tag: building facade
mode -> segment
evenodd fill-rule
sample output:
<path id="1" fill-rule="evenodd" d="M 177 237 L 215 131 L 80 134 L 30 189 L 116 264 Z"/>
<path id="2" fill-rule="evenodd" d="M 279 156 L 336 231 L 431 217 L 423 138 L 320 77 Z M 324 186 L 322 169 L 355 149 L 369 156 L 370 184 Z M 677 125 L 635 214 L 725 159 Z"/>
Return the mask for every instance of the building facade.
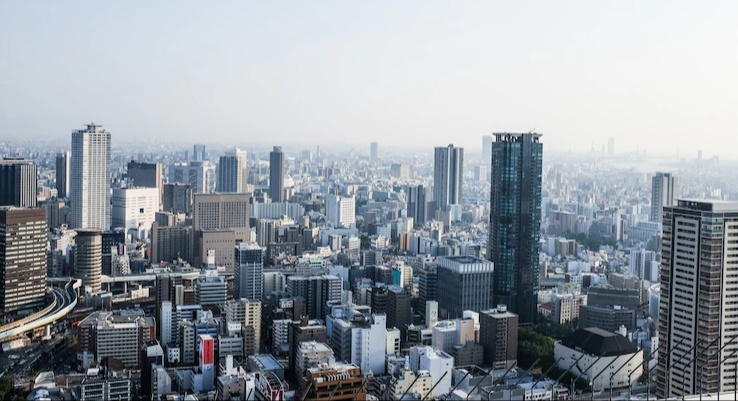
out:
<path id="1" fill-rule="evenodd" d="M 678 194 L 678 179 L 670 173 L 657 172 L 652 179 L 652 186 L 651 209 L 650 221 L 661 224 L 663 217 L 663 208 L 667 206 L 672 206 L 676 205 Z"/>
<path id="2" fill-rule="evenodd" d="M 111 221 L 110 214 L 110 180 L 108 169 L 111 158 L 111 134 L 100 125 L 92 123 L 87 125 L 85 129 L 72 131 L 70 203 L 71 202 L 70 224 L 72 228 L 94 228 L 102 230 L 109 230 Z"/>
<path id="3" fill-rule="evenodd" d="M 455 147 L 451 144 L 446 147 L 436 147 L 434 157 L 434 168 L 433 197 L 437 210 L 443 211 L 447 211 L 449 205 L 460 205 L 462 200 L 464 148 Z"/>
<path id="4" fill-rule="evenodd" d="M 284 169 L 284 155 L 281 146 L 275 146 L 270 153 L 269 176 L 269 197 L 272 202 L 282 202 L 286 201 L 285 196 Z"/>
<path id="5" fill-rule="evenodd" d="M 490 309 L 493 305 L 493 287 L 495 267 L 492 263 L 483 259 L 467 256 L 445 256 L 437 258 L 437 265 L 436 276 L 438 305 L 442 316 L 450 319 L 462 317 L 465 310 L 471 310 L 476 311 Z"/>
<path id="6" fill-rule="evenodd" d="M 217 184 L 216 188 L 219 193 L 241 193 L 246 192 L 248 175 L 247 164 L 247 155 L 246 151 L 235 148 L 230 150 L 224 155 L 220 157 L 217 173 Z"/>
<path id="7" fill-rule="evenodd" d="M 0 162 L 0 206 L 7 206 L 28 207 L 35 208 L 37 204 L 37 167 L 32 161 L 20 158 L 3 158 Z"/>

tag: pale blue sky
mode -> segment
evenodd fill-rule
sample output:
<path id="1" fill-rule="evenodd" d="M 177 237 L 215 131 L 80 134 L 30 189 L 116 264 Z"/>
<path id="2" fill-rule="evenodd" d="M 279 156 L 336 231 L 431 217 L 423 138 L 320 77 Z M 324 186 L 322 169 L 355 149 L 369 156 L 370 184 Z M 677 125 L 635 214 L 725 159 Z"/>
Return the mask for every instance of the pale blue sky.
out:
<path id="1" fill-rule="evenodd" d="M 117 137 L 176 139 L 184 141 L 263 142 L 267 145 L 339 141 L 362 146 L 372 141 L 430 148 L 451 143 L 480 150 L 481 136 L 496 131 L 528 131 L 534 128 L 543 133 L 545 146 L 560 149 L 599 148 L 612 135 L 619 151 L 649 148 L 649 153 L 695 153 L 697 149 L 726 158 L 738 158 L 738 21 L 738 2 L 734 1 L 366 1 L 137 1 L 98 2 L 0 1 L 0 138 L 33 137 L 65 137 L 88 121 L 103 123 Z"/>

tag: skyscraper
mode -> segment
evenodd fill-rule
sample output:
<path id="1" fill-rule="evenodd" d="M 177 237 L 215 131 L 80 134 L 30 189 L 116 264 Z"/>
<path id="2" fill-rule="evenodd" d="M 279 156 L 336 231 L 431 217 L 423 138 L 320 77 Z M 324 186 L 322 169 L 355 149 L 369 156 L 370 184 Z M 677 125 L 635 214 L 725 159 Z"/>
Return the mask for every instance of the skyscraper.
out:
<path id="1" fill-rule="evenodd" d="M 220 157 L 217 175 L 217 191 L 221 193 L 241 193 L 246 192 L 247 180 L 248 176 L 247 169 L 247 152 L 234 147 L 234 149 L 230 150 L 224 155 Z"/>
<path id="2" fill-rule="evenodd" d="M 706 200 L 678 200 L 677 206 L 664 206 L 659 315 L 659 367 L 657 371 L 657 395 L 659 399 L 699 393 L 714 393 L 734 390 L 737 384 L 735 371 L 738 355 L 734 351 L 738 349 L 738 318 L 735 313 L 734 299 L 738 299 L 738 286 L 734 278 L 738 269 L 738 247 L 732 239 L 738 236 L 738 202 L 729 202 Z"/>
<path id="3" fill-rule="evenodd" d="M 159 163 L 146 163 L 133 160 L 127 164 L 127 187 L 150 188 L 157 188 L 159 193 L 158 200 L 160 205 L 162 203 L 163 193 L 163 182 L 162 165 Z"/>
<path id="4" fill-rule="evenodd" d="M 489 166 L 491 162 L 492 147 L 493 139 L 492 135 L 486 135 L 482 137 L 483 142 L 482 145 L 482 161 L 485 166 Z"/>
<path id="5" fill-rule="evenodd" d="M 413 217 L 414 223 L 422 225 L 426 220 L 426 209 L 427 201 L 426 190 L 423 185 L 408 186 L 407 203 L 407 217 Z"/>
<path id="6" fill-rule="evenodd" d="M 55 180 L 58 198 L 65 198 L 69 196 L 70 189 L 71 161 L 71 156 L 70 152 L 63 152 L 56 155 L 56 178 Z"/>
<path id="7" fill-rule="evenodd" d="M 74 277 L 82 280 L 82 286 L 89 286 L 92 293 L 98 293 L 101 291 L 102 277 L 102 235 L 100 231 L 95 229 L 77 229 L 77 236 L 75 237 L 74 260 Z"/>
<path id="8" fill-rule="evenodd" d="M 48 233 L 45 209 L 29 209 L 4 206 L 0 208 L 0 312 L 5 318 L 19 311 L 43 306 L 46 291 L 47 258 L 46 254 Z"/>
<path id="9" fill-rule="evenodd" d="M 452 144 L 445 147 L 436 147 L 434 159 L 434 183 L 433 194 L 437 210 L 447 211 L 449 205 L 454 205 L 461 204 L 462 198 L 463 174 L 463 164 L 464 152 L 463 148 L 454 147 Z"/>
<path id="10" fill-rule="evenodd" d="M 190 161 L 204 161 L 208 160 L 205 144 L 195 144 L 193 147 L 193 153 L 191 159 L 190 157 Z"/>
<path id="11" fill-rule="evenodd" d="M 254 300 L 258 300 L 262 299 L 263 285 L 263 259 L 264 249 L 256 243 L 240 243 L 235 246 L 234 275 L 234 298 L 238 299 L 245 298 Z"/>
<path id="12" fill-rule="evenodd" d="M 492 168 L 489 237 L 487 258 L 494 263 L 494 304 L 504 304 L 512 312 L 517 314 L 521 324 L 534 322 L 537 316 L 537 301 L 539 270 L 539 246 L 541 215 L 541 201 L 543 145 L 539 141 L 542 134 L 532 133 L 523 134 L 495 133 L 495 141 L 492 147 Z"/>
<path id="13" fill-rule="evenodd" d="M 171 165 L 168 170 L 168 183 L 177 183 L 189 185 L 193 193 L 210 193 L 215 191 L 215 167 L 207 161 L 191 161 L 187 163 L 175 163 Z"/>
<path id="14" fill-rule="evenodd" d="M 37 167 L 32 161 L 20 158 L 3 158 L 0 162 L 0 206 L 37 207 L 36 187 L 37 181 Z"/>
<path id="15" fill-rule="evenodd" d="M 285 202 L 284 189 L 284 154 L 280 146 L 275 146 L 270 154 L 269 192 L 269 196 L 272 202 Z"/>
<path id="16" fill-rule="evenodd" d="M 100 125 L 92 123 L 87 125 L 85 129 L 73 131 L 72 134 L 70 204 L 71 211 L 70 222 L 72 228 L 94 228 L 108 231 L 110 227 L 110 181 L 108 171 L 110 160 L 111 134 Z"/>
<path id="17" fill-rule="evenodd" d="M 488 309 L 492 306 L 494 271 L 493 264 L 485 260 L 468 256 L 437 257 L 437 294 L 438 304 L 443 316 L 449 319 L 461 318 L 465 310 L 479 311 Z"/>
<path id="18" fill-rule="evenodd" d="M 326 207 L 326 219 L 335 225 L 335 227 L 351 227 L 351 225 L 355 223 L 355 197 L 353 196 L 346 197 L 335 195 L 325 195 Z"/>
<path id="19" fill-rule="evenodd" d="M 378 158 L 378 143 L 376 142 L 372 142 L 370 145 L 370 161 L 375 162 Z"/>
<path id="20" fill-rule="evenodd" d="M 652 179 L 652 188 L 651 211 L 650 221 L 660 223 L 662 223 L 662 219 L 663 207 L 675 205 L 678 197 L 678 179 L 670 173 L 657 172 Z"/>

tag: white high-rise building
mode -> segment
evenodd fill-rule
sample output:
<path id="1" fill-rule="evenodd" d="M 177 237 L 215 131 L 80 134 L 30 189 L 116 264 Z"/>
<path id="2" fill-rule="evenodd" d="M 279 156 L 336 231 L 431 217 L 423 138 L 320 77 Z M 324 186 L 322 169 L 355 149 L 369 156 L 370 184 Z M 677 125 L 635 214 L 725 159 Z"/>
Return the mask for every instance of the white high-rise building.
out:
<path id="1" fill-rule="evenodd" d="M 346 197 L 334 195 L 328 195 L 325 197 L 326 205 L 326 219 L 331 222 L 337 227 L 343 227 L 348 228 L 355 223 L 355 196 Z"/>
<path id="2" fill-rule="evenodd" d="M 135 239 L 144 239 L 148 237 L 152 226 L 155 220 L 155 215 L 159 208 L 159 189 L 155 188 L 117 188 L 113 190 L 112 201 L 112 226 L 116 228 L 123 227 Z"/>
<path id="3" fill-rule="evenodd" d="M 70 207 L 70 224 L 72 228 L 94 228 L 104 230 L 109 230 L 111 221 L 110 216 L 110 180 L 107 167 L 110 162 L 111 134 L 100 125 L 92 123 L 87 125 L 85 129 L 73 131 L 71 148 Z"/>
<path id="4" fill-rule="evenodd" d="M 675 205 L 678 197 L 678 180 L 670 173 L 657 172 L 652 179 L 652 191 L 651 210 L 650 221 L 662 224 L 662 219 L 663 207 Z"/>
<path id="5" fill-rule="evenodd" d="M 735 390 L 738 384 L 735 369 L 738 362 L 738 315 L 735 311 L 738 298 L 738 252 L 738 202 L 730 202 L 707 200 L 680 200 L 676 206 L 665 206 L 663 210 L 663 230 L 660 289 L 659 318 L 659 347 L 667 352 L 659 351 L 657 380 L 657 395 L 659 399 L 702 393 L 711 394 Z"/>
<path id="6" fill-rule="evenodd" d="M 230 150 L 220 157 L 217 174 L 217 191 L 221 193 L 242 193 L 247 191 L 247 180 L 248 176 L 247 169 L 247 152 L 237 148 Z"/>
<path id="7" fill-rule="evenodd" d="M 351 351 L 351 363 L 355 364 L 360 367 L 363 373 L 371 372 L 375 375 L 383 375 L 385 372 L 385 366 L 386 348 L 387 342 L 386 338 L 387 334 L 386 325 L 387 318 L 385 314 L 373 314 L 371 323 L 356 326 L 352 328 Z"/>

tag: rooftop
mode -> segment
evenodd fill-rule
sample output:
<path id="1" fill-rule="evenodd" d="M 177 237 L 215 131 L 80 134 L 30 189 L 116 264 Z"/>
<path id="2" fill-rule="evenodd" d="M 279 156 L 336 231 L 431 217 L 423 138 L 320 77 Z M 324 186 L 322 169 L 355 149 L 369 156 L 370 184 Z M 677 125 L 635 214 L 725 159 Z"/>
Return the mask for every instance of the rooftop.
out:
<path id="1" fill-rule="evenodd" d="M 574 349 L 580 349 L 587 354 L 605 356 L 614 356 L 630 354 L 637 352 L 638 350 L 637 346 L 621 335 L 603 330 L 602 328 L 589 328 L 579 329 L 563 338 L 561 341 L 562 345 Z"/>

